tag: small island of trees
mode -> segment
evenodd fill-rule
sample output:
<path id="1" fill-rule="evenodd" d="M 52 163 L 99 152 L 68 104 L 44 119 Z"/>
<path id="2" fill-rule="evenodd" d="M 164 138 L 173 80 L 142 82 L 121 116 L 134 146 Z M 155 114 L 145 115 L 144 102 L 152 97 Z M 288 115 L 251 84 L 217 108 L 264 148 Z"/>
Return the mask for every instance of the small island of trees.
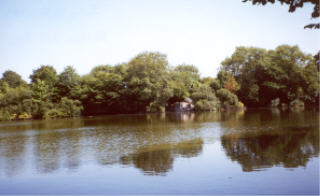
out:
<path id="1" fill-rule="evenodd" d="M 109 65 L 101 65 L 93 68 L 89 74 L 80 76 L 72 66 L 68 66 L 59 75 L 52 65 L 43 65 L 30 75 L 31 83 L 26 83 L 17 72 L 9 70 L 3 73 L 0 83 L 0 120 L 29 119 L 42 119 L 77 116 L 82 115 L 94 115 L 128 113 L 159 112 L 165 112 L 173 104 L 189 97 L 195 102 L 195 111 L 218 111 L 244 107 L 295 106 L 304 106 L 319 109 L 319 66 L 318 55 L 314 56 L 304 53 L 296 46 L 282 45 L 273 50 L 250 47 L 237 47 L 234 53 L 223 61 L 216 78 L 210 77 L 201 77 L 197 68 L 193 65 L 184 64 L 173 67 L 169 65 L 166 55 L 156 52 L 146 52 L 139 54 L 127 63 L 118 64 L 113 66 Z"/>

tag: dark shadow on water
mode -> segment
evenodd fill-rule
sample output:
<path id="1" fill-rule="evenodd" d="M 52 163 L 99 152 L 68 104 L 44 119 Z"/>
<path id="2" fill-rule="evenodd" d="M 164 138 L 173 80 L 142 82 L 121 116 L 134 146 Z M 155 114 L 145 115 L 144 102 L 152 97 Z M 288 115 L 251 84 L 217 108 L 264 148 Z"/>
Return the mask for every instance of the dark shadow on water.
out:
<path id="1" fill-rule="evenodd" d="M 300 166 L 305 167 L 310 158 L 319 156 L 319 123 L 316 119 L 319 117 L 317 113 L 295 113 L 269 111 L 268 110 L 260 112 L 248 112 L 243 116 L 241 121 L 230 121 L 222 124 L 226 129 L 224 133 L 221 137 L 221 143 L 228 157 L 233 161 L 237 161 L 242 167 L 243 171 L 249 172 L 277 166 L 288 168 L 295 168 Z"/>
<path id="2" fill-rule="evenodd" d="M 294 168 L 307 165 L 309 158 L 319 156 L 319 113 L 311 112 L 285 112 L 278 110 L 250 110 L 244 111 L 217 113 L 154 114 L 134 115 L 121 115 L 87 118 L 62 119 L 47 121 L 29 121 L 0 124 L 0 175 L 13 176 L 18 175 L 24 171 L 34 170 L 38 173 L 53 173 L 63 169 L 76 173 L 82 165 L 88 162 L 93 162 L 101 166 L 120 164 L 137 168 L 147 175 L 165 175 L 173 169 L 175 159 L 182 157 L 187 158 L 196 157 L 200 155 L 208 138 L 214 135 L 218 135 L 215 139 L 220 141 L 226 156 L 240 164 L 244 171 L 253 171 L 276 166 L 288 168 Z"/>
<path id="3" fill-rule="evenodd" d="M 162 145 L 154 146 L 138 149 L 136 153 L 126 156 L 121 157 L 121 163 L 125 165 L 133 164 L 137 168 L 142 170 L 145 175 L 166 175 L 166 173 L 173 169 L 174 158 L 181 157 L 189 158 L 198 156 L 202 152 L 203 142 L 202 138 L 198 138 L 193 140 L 179 143 L 175 144 L 166 144 Z"/>

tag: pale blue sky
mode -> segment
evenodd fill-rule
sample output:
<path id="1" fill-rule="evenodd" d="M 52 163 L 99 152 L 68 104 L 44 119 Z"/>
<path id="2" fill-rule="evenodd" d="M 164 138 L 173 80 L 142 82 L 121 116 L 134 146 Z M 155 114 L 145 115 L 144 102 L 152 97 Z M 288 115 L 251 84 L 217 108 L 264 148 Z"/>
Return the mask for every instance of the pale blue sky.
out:
<path id="1" fill-rule="evenodd" d="M 254 46 L 272 49 L 281 44 L 298 45 L 303 52 L 315 54 L 319 50 L 320 42 L 320 32 L 316 30 L 303 29 L 304 25 L 317 21 L 309 19 L 313 6 L 306 6 L 302 9 L 297 9 L 296 13 L 289 13 L 286 5 L 275 4 L 266 6 L 253 6 L 249 3 L 244 3 L 240 0 L 153 0 L 22 0 L 0 0 L 0 74 L 9 69 L 15 71 L 27 79 L 33 70 L 44 64 L 53 65 L 59 73 L 68 65 L 73 65 L 80 74 L 86 74 L 95 66 L 102 64 L 115 64 L 128 61 L 140 52 L 147 51 L 157 51 L 167 54 L 169 62 L 172 66 L 183 63 L 192 64 L 198 67 L 202 76 L 215 76 L 222 60 L 231 55 L 237 46 Z"/>

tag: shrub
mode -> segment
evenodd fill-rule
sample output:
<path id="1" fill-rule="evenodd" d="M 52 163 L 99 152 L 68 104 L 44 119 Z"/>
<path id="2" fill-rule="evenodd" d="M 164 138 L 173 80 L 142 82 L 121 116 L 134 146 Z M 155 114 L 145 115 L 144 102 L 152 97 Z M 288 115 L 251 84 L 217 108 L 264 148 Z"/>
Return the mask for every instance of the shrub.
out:
<path id="1" fill-rule="evenodd" d="M 226 89 L 221 89 L 217 91 L 217 96 L 219 99 L 223 104 L 223 105 L 228 106 L 236 106 L 237 102 L 238 104 L 238 100 L 237 96 L 228 90 Z"/>
<path id="2" fill-rule="evenodd" d="M 45 119 L 51 119 L 65 117 L 71 117 L 78 116 L 81 114 L 82 106 L 79 100 L 72 100 L 65 97 L 63 97 L 59 103 L 54 107 L 45 111 L 43 117 Z"/>
<path id="3" fill-rule="evenodd" d="M 217 101 L 212 101 L 204 99 L 200 99 L 202 100 L 197 101 L 195 105 L 195 110 L 198 111 L 218 111 L 220 107 L 220 103 Z"/>
<path id="4" fill-rule="evenodd" d="M 75 116 L 79 116 L 81 113 L 81 111 L 83 108 L 80 101 L 76 100 L 72 100 L 65 97 L 63 97 L 60 102 L 58 106 L 58 110 L 60 111 L 62 116 L 66 116 L 70 117 Z"/>
<path id="5" fill-rule="evenodd" d="M 1 110 L 0 113 L 0 120 L 10 120 L 11 118 L 10 117 L 10 113 L 7 111 Z"/>

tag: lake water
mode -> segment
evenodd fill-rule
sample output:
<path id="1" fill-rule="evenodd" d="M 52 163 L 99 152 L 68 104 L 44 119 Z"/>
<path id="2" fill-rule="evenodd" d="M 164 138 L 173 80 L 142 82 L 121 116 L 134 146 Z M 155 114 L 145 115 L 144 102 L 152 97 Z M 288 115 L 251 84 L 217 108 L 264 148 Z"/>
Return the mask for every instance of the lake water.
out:
<path id="1" fill-rule="evenodd" d="M 284 112 L 276 110 L 251 110 L 225 113 L 120 115 L 86 118 L 81 118 L 50 120 L 7 122 L 0 122 L 0 194 L 319 194 L 319 112 Z"/>

